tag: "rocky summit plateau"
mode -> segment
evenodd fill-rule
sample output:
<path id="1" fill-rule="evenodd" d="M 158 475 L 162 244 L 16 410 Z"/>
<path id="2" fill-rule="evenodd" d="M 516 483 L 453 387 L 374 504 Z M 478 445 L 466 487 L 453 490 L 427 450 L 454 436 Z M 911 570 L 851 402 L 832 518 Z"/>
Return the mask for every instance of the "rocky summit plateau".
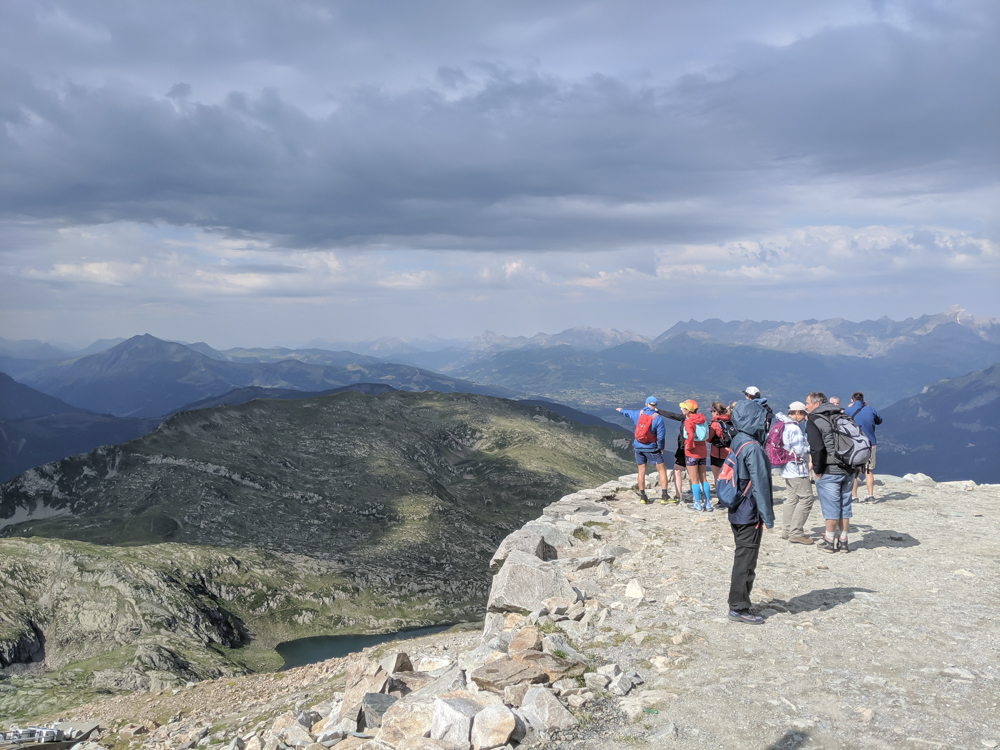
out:
<path id="1" fill-rule="evenodd" d="M 764 535 L 753 598 L 763 626 L 731 623 L 725 615 L 733 541 L 724 512 L 696 513 L 681 505 L 639 505 L 635 475 L 625 475 L 549 504 L 499 544 L 490 563 L 495 572 L 480 628 L 457 627 L 445 633 L 376 647 L 349 656 L 282 672 L 218 679 L 115 697 L 61 713 L 58 718 L 99 721 L 103 734 L 80 750 L 101 748 L 269 750 L 294 747 L 348 750 L 486 750 L 504 748 L 992 748 L 1000 746 L 998 710 L 1000 486 L 965 482 L 936 483 L 922 475 L 877 477 L 876 502 L 856 506 L 851 526 L 851 552 L 830 554 L 782 539 L 774 530 Z M 815 534 L 823 524 L 815 509 L 807 528 Z M 776 482 L 778 511 L 784 492 Z"/>

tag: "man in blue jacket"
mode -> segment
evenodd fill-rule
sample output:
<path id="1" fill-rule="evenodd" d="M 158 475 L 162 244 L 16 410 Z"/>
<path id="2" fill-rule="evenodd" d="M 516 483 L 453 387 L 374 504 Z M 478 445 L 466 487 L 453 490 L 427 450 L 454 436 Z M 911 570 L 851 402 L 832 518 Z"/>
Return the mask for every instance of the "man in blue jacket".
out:
<path id="1" fill-rule="evenodd" d="M 618 407 L 617 411 L 629 418 L 635 423 L 634 438 L 633 444 L 637 466 L 638 476 L 637 481 L 641 504 L 649 504 L 645 489 L 646 464 L 654 465 L 659 475 L 661 491 L 661 503 L 666 504 L 668 497 L 666 471 L 663 459 L 663 450 L 665 442 L 665 424 L 655 409 L 657 401 L 656 396 L 651 396 L 646 399 L 645 407 L 640 410 L 628 410 Z"/>
<path id="2" fill-rule="evenodd" d="M 748 624 L 763 624 L 763 618 L 752 613 L 750 596 L 755 578 L 755 571 L 764 527 L 770 530 L 774 526 L 773 493 L 771 477 L 771 465 L 762 447 L 767 435 L 767 412 L 757 400 L 745 400 L 732 407 L 731 422 L 737 433 L 730 443 L 730 451 L 736 453 L 736 474 L 739 490 L 744 491 L 749 482 L 751 495 L 729 511 L 729 521 L 734 535 L 735 549 L 729 596 L 729 620 Z"/>
<path id="3" fill-rule="evenodd" d="M 882 424 L 882 419 L 876 410 L 865 402 L 862 392 L 854 392 L 851 402 L 844 411 L 846 415 L 851 417 L 861 430 L 871 442 L 871 455 L 863 470 L 866 476 L 867 496 L 864 501 L 858 501 L 858 486 L 859 478 L 855 477 L 852 489 L 852 502 L 874 502 L 874 472 L 876 457 L 876 447 L 875 426 Z"/>

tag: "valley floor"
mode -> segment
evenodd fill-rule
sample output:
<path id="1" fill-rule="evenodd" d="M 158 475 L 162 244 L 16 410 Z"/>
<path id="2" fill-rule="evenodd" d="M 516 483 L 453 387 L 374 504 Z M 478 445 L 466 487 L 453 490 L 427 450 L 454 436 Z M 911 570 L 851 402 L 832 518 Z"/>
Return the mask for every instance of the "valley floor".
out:
<path id="1" fill-rule="evenodd" d="M 579 728 L 545 737 L 530 734 L 522 747 L 624 748 L 637 746 L 692 748 L 987 748 L 1000 747 L 1000 487 L 953 482 L 926 487 L 884 476 L 877 489 L 878 503 L 855 506 L 850 554 L 829 554 L 781 540 L 775 531 L 765 532 L 753 595 L 766 624 L 754 627 L 730 623 L 725 616 L 733 540 L 724 512 L 695 513 L 683 505 L 639 505 L 635 491 L 621 489 L 605 505 L 611 512 L 590 528 L 600 536 L 559 551 L 560 558 L 585 556 L 610 543 L 630 548 L 608 569 L 587 568 L 567 575 L 579 587 L 584 579 L 608 614 L 602 624 L 573 637 L 577 647 L 595 664 L 614 662 L 646 680 L 625 698 L 602 696 L 573 713 L 582 720 Z M 189 739 L 213 745 L 266 728 L 280 712 L 325 703 L 342 687 L 349 657 L 284 672 L 200 683 L 180 690 L 117 697 L 72 711 L 74 718 L 95 717 L 112 731 L 126 721 L 154 720 L 166 726 L 135 738 L 150 747 L 173 747 Z M 419 655 L 457 654 L 480 645 L 478 631 L 434 635 L 403 644 L 415 664 Z M 634 579 L 646 590 L 643 600 L 626 597 L 625 588 Z M 816 533 L 822 525 L 817 504 L 808 525 Z"/>

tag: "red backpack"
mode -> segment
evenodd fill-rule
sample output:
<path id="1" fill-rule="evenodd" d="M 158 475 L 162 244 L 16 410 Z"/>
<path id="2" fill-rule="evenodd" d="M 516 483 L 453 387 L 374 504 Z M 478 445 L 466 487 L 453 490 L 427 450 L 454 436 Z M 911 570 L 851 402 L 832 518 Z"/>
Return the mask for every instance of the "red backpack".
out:
<path id="1" fill-rule="evenodd" d="M 655 432 L 652 427 L 652 422 L 656 415 L 641 413 L 637 420 L 634 435 L 636 441 L 646 444 L 657 443 L 657 438 Z"/>
<path id="2" fill-rule="evenodd" d="M 783 447 L 782 439 L 785 423 L 780 420 L 775 420 L 768 431 L 764 446 L 766 454 L 772 466 L 781 466 L 796 460 L 796 456 L 792 453 Z"/>

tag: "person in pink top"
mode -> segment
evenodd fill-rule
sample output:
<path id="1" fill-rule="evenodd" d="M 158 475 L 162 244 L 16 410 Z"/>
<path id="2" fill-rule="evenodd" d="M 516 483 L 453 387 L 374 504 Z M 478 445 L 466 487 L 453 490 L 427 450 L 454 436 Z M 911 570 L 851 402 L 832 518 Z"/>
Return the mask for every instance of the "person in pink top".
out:
<path id="1" fill-rule="evenodd" d="M 691 398 L 679 404 L 684 416 L 684 451 L 686 468 L 692 489 L 693 499 L 692 510 L 712 512 L 709 487 L 706 477 L 706 468 L 708 452 L 707 443 L 709 432 L 708 423 L 704 415 L 698 413 L 698 403 Z"/>

